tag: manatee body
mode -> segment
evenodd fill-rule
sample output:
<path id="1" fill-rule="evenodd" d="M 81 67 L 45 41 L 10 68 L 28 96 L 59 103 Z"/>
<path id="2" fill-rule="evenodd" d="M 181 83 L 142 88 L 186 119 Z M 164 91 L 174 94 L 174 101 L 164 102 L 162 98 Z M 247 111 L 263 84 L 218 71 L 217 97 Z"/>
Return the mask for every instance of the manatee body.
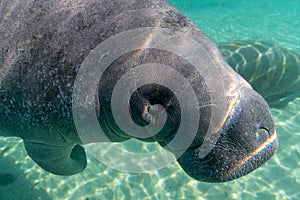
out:
<path id="1" fill-rule="evenodd" d="M 284 105 L 299 95 L 300 89 L 300 57 L 297 53 L 281 47 L 258 41 L 232 41 L 234 42 L 221 43 L 218 46 L 225 60 L 241 75 L 250 83 L 252 87 L 266 99 L 270 106 L 282 106 Z"/>
<path id="2" fill-rule="evenodd" d="M 35 162 L 47 171 L 60 175 L 71 175 L 81 172 L 86 166 L 86 156 L 74 122 L 72 110 L 72 91 L 77 74 L 85 59 L 98 45 L 112 36 L 133 29 L 146 27 L 163 28 L 171 31 L 168 38 L 177 32 L 195 40 L 201 47 L 201 51 L 195 55 L 206 59 L 200 66 L 209 65 L 216 69 L 223 83 L 223 89 L 217 92 L 218 99 L 215 99 L 207 88 L 215 88 L 216 80 L 207 83 L 205 75 L 213 69 L 211 68 L 201 72 L 183 58 L 169 51 L 151 48 L 151 41 L 155 40 L 155 34 L 149 34 L 150 40 L 145 41 L 147 49 L 143 46 L 135 51 L 131 51 L 121 56 L 113 62 L 100 79 L 96 98 L 95 109 L 99 123 L 109 139 L 114 142 L 122 142 L 133 137 L 119 128 L 113 117 L 110 102 L 116 81 L 126 72 L 138 65 L 152 63 L 167 65 L 179 72 L 190 82 L 196 94 L 199 105 L 199 124 L 196 136 L 190 146 L 178 159 L 179 165 L 192 177 L 198 180 L 212 182 L 219 182 L 231 180 L 247 174 L 262 165 L 273 155 L 277 148 L 277 139 L 268 105 L 258 93 L 224 61 L 216 46 L 188 19 L 166 2 L 161 0 L 149 0 L 117 1 L 105 0 L 63 1 L 1 0 L 0 21 L 0 82 L 0 136 L 15 136 L 23 139 L 27 153 Z M 140 139 L 146 141 L 156 141 L 164 147 L 175 137 L 179 126 L 181 109 L 172 91 L 162 85 L 153 83 L 141 86 L 130 98 L 130 107 L 131 117 L 136 124 L 143 126 L 156 117 L 153 105 L 160 104 L 166 109 L 167 115 L 166 124 L 157 135 Z M 212 149 L 204 155 L 200 148 L 203 143 Z M 211 110 L 216 110 L 219 104 L 224 106 L 214 118 Z M 158 74 L 154 78 L 165 80 L 172 78 Z M 179 48 L 182 41 L 178 41 L 174 37 L 174 42 Z M 120 47 L 111 45 L 112 52 Z M 82 117 L 86 116 L 82 105 Z M 211 123 L 214 130 L 209 129 Z M 216 138 L 215 144 L 211 141 Z"/>

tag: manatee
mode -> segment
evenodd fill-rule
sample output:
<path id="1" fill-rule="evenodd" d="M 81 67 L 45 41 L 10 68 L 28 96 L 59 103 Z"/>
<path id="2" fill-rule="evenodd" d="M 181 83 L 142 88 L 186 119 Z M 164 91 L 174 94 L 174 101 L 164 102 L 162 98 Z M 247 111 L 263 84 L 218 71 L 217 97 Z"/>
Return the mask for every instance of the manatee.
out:
<path id="1" fill-rule="evenodd" d="M 86 107 L 92 103 L 98 121 L 107 138 L 112 142 L 122 142 L 134 138 L 149 142 L 156 142 L 176 155 L 181 148 L 170 148 L 169 144 L 177 135 L 184 110 L 196 105 L 198 122 L 195 134 L 191 142 L 177 160 L 184 171 L 191 177 L 200 181 L 213 182 L 223 182 L 238 178 L 249 173 L 263 164 L 275 153 L 278 143 L 273 121 L 267 102 L 239 75 L 224 61 L 216 46 L 186 17 L 173 7 L 163 0 L 105 0 L 63 1 L 1 0 L 0 19 L 0 71 L 0 135 L 6 137 L 18 137 L 23 139 L 25 148 L 29 156 L 41 167 L 50 173 L 67 176 L 83 171 L 87 164 L 85 151 L 82 145 L 96 140 L 84 142 L 78 134 L 78 128 L 74 121 L 73 109 L 81 109 L 81 117 L 88 119 Z M 79 72 L 89 56 L 95 53 L 100 43 L 111 50 L 102 54 L 97 59 L 100 63 L 112 54 L 127 45 L 127 40 L 113 40 L 117 45 L 105 43 L 108 39 L 130 30 L 153 30 L 136 50 L 130 50 L 112 61 L 99 79 L 95 96 L 77 107 L 73 108 L 74 91 L 74 85 Z M 134 136 L 120 128 L 113 115 L 111 103 L 114 88 L 125 73 L 135 70 L 139 66 L 149 66 L 145 71 L 153 74 L 153 80 L 137 88 L 128 100 L 130 115 L 135 124 L 142 127 L 146 125 L 159 123 L 157 106 L 164 108 L 167 117 L 163 128 L 155 135 L 144 138 L 138 137 L 139 133 Z M 174 79 L 172 75 L 156 73 L 160 66 L 168 66 L 171 71 L 187 80 L 195 95 L 196 103 L 183 107 L 180 100 L 181 96 L 177 96 L 187 85 L 174 85 L 178 89 L 172 90 L 163 84 Z M 158 30 L 166 30 L 159 32 L 161 38 L 165 38 L 173 48 L 168 49 L 168 45 L 160 49 L 155 47 L 158 34 Z M 196 42 L 186 48 L 182 38 L 188 38 Z M 192 134 L 187 125 L 181 143 Z M 139 35 L 132 34 L 131 41 L 138 41 Z M 198 58 L 196 63 L 189 62 L 189 58 Z M 79 81 L 83 86 L 88 79 L 83 78 Z M 183 57 L 173 52 L 183 52 L 187 57 Z M 142 82 L 133 76 L 132 83 Z M 208 79 L 215 75 L 218 79 Z M 144 34 L 148 31 L 140 31 L 139 34 Z M 198 51 L 192 51 L 199 45 Z M 191 117 L 186 121 L 193 121 Z M 86 130 L 87 136 L 90 130 Z M 125 97 L 119 96 L 120 100 Z"/>
<path id="2" fill-rule="evenodd" d="M 241 75 L 250 83 L 255 90 L 263 96 L 270 106 L 275 107 L 280 107 L 285 105 L 290 101 L 299 96 L 300 88 L 300 57 L 298 53 L 292 51 L 279 46 L 270 44 L 265 42 L 255 41 L 233 41 L 219 44 L 218 46 L 225 60 Z"/>

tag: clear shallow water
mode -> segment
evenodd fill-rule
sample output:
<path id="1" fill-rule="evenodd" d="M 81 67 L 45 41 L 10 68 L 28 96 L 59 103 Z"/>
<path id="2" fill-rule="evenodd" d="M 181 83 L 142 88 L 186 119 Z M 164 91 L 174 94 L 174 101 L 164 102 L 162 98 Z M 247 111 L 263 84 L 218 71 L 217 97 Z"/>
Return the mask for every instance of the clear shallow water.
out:
<path id="1" fill-rule="evenodd" d="M 254 39 L 279 45 L 300 52 L 300 3 L 296 0 L 290 0 L 282 1 L 278 0 L 268 1 L 250 0 L 252 1 L 242 0 L 187 0 L 183 1 L 177 0 L 170 0 L 168 1 L 178 8 L 198 25 L 202 31 L 208 35 L 210 39 L 216 43 L 225 42 L 235 40 Z"/>
<path id="2" fill-rule="evenodd" d="M 149 174 L 132 174 L 124 173 L 108 168 L 89 156 L 87 169 L 83 173 L 69 177 L 62 177 L 49 174 L 40 168 L 27 156 L 22 143 L 19 139 L 11 138 L 0 138 L 0 173 L 6 173 L 0 179 L 0 199 L 107 199 L 242 199 L 300 199 L 299 189 L 300 175 L 300 97 L 291 102 L 283 109 L 272 109 L 279 139 L 279 148 L 277 153 L 269 162 L 249 175 L 227 183 L 217 184 L 204 183 L 193 180 L 184 173 L 176 163 L 168 167 Z M 300 2 L 290 0 L 284 1 L 264 1 L 254 0 L 250 1 L 232 0 L 198 1 L 194 0 L 178 1 L 170 1 L 187 15 L 216 43 L 242 39 L 256 39 L 277 44 L 295 51 L 300 52 Z"/>

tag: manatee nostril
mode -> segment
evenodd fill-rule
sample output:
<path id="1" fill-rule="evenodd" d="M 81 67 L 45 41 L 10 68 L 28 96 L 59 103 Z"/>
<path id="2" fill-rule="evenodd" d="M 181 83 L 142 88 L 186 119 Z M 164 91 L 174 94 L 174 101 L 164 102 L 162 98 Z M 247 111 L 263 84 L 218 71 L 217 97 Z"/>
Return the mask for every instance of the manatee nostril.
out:
<path id="1" fill-rule="evenodd" d="M 269 136 L 271 135 L 269 128 L 262 126 L 258 128 L 266 131 L 267 131 Z"/>
<path id="2" fill-rule="evenodd" d="M 256 139 L 262 142 L 263 142 L 269 138 L 271 134 L 270 133 L 269 129 L 266 127 L 261 126 L 261 128 L 260 126 L 256 132 Z"/>

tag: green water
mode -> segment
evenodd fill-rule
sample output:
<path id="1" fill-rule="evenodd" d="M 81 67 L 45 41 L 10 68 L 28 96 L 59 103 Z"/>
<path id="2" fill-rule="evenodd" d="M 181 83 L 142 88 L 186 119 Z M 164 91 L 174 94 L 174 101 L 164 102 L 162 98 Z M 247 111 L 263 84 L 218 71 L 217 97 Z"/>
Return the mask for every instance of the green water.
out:
<path id="1" fill-rule="evenodd" d="M 13 138 L 1 138 L 0 145 L 0 173 L 6 173 L 0 176 L 0 199 L 29 199 L 165 199 L 300 199 L 299 187 L 300 179 L 300 98 L 297 98 L 282 109 L 272 109 L 279 139 L 279 149 L 275 156 L 263 166 L 249 175 L 227 183 L 217 184 L 211 184 L 195 181 L 184 173 L 176 163 L 168 167 L 149 174 L 132 174 L 124 173 L 108 168 L 89 156 L 87 169 L 82 173 L 69 177 L 61 177 L 50 174 L 42 170 L 28 157 L 20 140 Z M 249 1 L 241 0 L 209 0 L 203 1 L 181 0 L 175 1 L 169 1 L 189 17 L 208 35 L 210 39 L 217 43 L 241 39 L 259 40 L 274 43 L 300 53 L 300 2 L 296 0 L 281 1 L 277 0 L 268 1 L 254 0 Z"/>

